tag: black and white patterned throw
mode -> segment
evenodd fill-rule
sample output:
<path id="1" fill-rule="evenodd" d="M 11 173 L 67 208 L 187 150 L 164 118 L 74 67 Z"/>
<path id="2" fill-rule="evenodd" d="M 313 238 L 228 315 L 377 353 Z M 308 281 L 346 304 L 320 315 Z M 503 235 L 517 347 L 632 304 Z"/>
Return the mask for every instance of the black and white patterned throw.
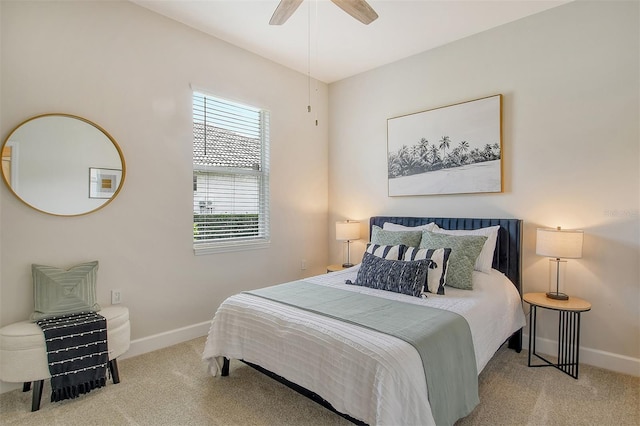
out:
<path id="1" fill-rule="evenodd" d="M 108 360 L 107 331 L 106 319 L 95 312 L 84 312 L 42 319 L 36 322 L 44 332 L 46 343 L 52 390 L 51 402 L 74 398 L 105 385 Z"/>

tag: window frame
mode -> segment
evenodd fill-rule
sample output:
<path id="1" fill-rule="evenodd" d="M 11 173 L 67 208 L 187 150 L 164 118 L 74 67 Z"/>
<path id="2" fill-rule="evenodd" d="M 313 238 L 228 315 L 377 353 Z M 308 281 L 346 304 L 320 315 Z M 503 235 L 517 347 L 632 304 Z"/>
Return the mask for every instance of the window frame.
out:
<path id="1" fill-rule="evenodd" d="M 270 112 L 264 108 L 253 106 L 240 102 L 228 100 L 199 89 L 192 89 L 192 146 L 194 153 L 192 164 L 193 186 L 192 208 L 193 214 L 193 249 L 195 255 L 201 255 L 225 252 L 233 252 L 268 248 L 270 244 L 270 160 L 269 156 L 270 140 Z M 220 103 L 254 110 L 259 113 L 259 124 L 260 152 L 260 170 L 253 170 L 245 168 L 216 166 L 196 164 L 195 157 L 196 148 L 195 143 L 196 138 L 195 131 L 196 116 L 195 111 L 196 96 L 210 98 Z M 195 239 L 196 219 L 196 206 L 197 174 L 209 174 L 213 175 L 258 176 L 258 235 L 254 237 L 236 238 L 224 238 L 199 241 Z"/>

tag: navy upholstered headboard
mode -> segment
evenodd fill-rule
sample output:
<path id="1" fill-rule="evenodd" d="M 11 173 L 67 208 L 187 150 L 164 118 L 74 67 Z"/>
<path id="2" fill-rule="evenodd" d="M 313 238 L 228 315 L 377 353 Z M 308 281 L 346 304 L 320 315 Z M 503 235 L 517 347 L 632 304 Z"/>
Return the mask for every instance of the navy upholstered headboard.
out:
<path id="1" fill-rule="evenodd" d="M 375 225 L 382 227 L 385 222 L 389 222 L 411 227 L 422 225 L 433 222 L 443 229 L 474 229 L 492 226 L 500 225 L 493 263 L 493 268 L 502 272 L 511 280 L 522 295 L 521 267 L 522 220 L 518 219 L 451 218 L 408 217 L 388 216 L 375 216 L 370 218 L 370 236 L 371 228 Z"/>

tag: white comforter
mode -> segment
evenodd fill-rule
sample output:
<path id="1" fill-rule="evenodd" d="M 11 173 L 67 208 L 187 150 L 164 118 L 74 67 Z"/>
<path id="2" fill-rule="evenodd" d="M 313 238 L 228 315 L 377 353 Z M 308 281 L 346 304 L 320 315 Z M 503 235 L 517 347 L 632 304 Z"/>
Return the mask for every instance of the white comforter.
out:
<path id="1" fill-rule="evenodd" d="M 429 404 L 421 359 L 413 346 L 397 338 L 247 294 L 237 294 L 224 301 L 215 313 L 202 357 L 208 362 L 211 374 L 215 376 L 220 372 L 222 357 L 240 359 L 257 364 L 320 395 L 337 410 L 372 425 L 432 425 L 434 421 Z M 344 284 L 345 279 L 355 280 L 358 266 L 343 271 L 320 275 L 305 280 L 315 283 L 449 310 L 464 316 L 470 325 L 479 373 L 483 369 L 495 352 L 512 333 L 526 324 L 519 293 L 502 273 L 494 270 L 490 273 L 473 272 L 473 291 L 447 287 L 445 296 L 431 295 L 426 299 Z"/>

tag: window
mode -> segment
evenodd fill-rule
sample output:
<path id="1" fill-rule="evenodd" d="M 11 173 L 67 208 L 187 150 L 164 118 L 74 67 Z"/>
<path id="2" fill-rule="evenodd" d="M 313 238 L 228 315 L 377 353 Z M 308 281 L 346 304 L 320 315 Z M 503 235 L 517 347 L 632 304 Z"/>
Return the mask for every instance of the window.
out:
<path id="1" fill-rule="evenodd" d="M 194 249 L 197 255 L 212 252 L 264 247 L 269 241 L 269 115 L 268 111 L 219 99 L 194 91 L 193 98 L 193 203 L 194 220 L 193 233 Z"/>

